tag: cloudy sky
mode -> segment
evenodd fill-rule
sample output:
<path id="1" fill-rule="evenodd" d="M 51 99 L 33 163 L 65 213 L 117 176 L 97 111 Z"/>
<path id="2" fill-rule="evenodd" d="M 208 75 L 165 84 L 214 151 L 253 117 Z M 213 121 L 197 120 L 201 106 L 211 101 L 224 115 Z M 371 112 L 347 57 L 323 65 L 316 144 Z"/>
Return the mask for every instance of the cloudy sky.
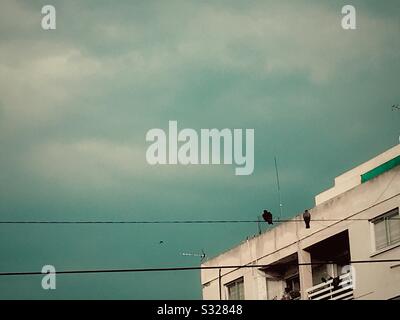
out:
<path id="1" fill-rule="evenodd" d="M 285 218 L 314 206 L 314 196 L 332 185 L 333 177 L 399 143 L 400 112 L 391 111 L 391 105 L 400 103 L 400 6 L 398 1 L 350 1 L 357 11 L 357 30 L 341 29 L 341 8 L 349 1 L 231 1 L 225 0 L 183 1 L 117 1 L 93 0 L 71 1 L 34 1 L 0 0 L 0 220 L 191 220 L 256 219 L 264 207 L 278 213 L 274 157 L 278 158 Z M 212 257 L 258 232 L 255 224 L 211 225 L 0 225 L 0 271 L 40 271 L 44 264 L 54 265 L 57 270 L 76 269 L 169 267 L 199 265 L 198 257 L 182 257 L 181 252 L 205 252 Z M 0 298 L 146 298 L 199 299 L 201 295 L 199 271 L 181 273 L 58 275 L 56 291 L 42 290 L 40 276 L 0 277 Z M 153 127 L 167 129 L 168 120 L 177 120 L 179 128 L 255 128 L 255 170 L 251 176 L 235 176 L 232 166 L 149 166 L 146 161 L 146 132 Z M 41 7 L 52 3 L 57 11 L 57 30 L 41 30 Z"/>

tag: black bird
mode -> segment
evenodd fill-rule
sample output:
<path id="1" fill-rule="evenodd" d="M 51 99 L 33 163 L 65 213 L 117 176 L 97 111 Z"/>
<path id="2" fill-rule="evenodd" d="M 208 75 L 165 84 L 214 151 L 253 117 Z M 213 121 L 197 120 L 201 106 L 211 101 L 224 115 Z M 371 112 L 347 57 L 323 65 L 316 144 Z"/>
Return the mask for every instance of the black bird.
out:
<path id="1" fill-rule="evenodd" d="M 273 219 L 272 213 L 266 210 L 264 210 L 262 216 L 265 221 L 269 224 L 273 224 L 272 218 Z"/>
<path id="2" fill-rule="evenodd" d="M 305 210 L 304 214 L 303 212 L 303 217 L 306 227 L 306 229 L 309 229 L 310 227 L 311 214 L 310 213 L 308 210 Z"/>
<path id="3" fill-rule="evenodd" d="M 163 244 L 165 242 L 161 240 L 160 239 L 159 244 Z"/>

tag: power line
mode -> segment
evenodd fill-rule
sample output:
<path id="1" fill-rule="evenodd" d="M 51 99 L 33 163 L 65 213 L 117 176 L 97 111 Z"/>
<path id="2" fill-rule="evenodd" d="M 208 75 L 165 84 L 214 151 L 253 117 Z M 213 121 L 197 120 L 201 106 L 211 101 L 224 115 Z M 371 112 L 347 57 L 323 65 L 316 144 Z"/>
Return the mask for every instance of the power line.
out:
<path id="1" fill-rule="evenodd" d="M 7 221 L 0 221 L 0 225 L 3 224 L 213 224 L 236 223 L 259 223 L 259 220 L 167 220 L 139 221 L 105 220 L 62 220 L 58 221 L 54 220 L 20 220 L 22 221 L 14 220 L 9 220 Z M 357 212 L 353 214 L 348 218 L 328 219 L 313 219 L 311 216 L 311 221 L 320 222 L 331 222 L 354 221 L 370 221 L 374 219 L 362 218 L 351 218 L 375 206 L 380 197 L 370 207 Z M 280 218 L 271 220 L 276 223 L 284 222 L 299 223 L 304 223 L 304 219 L 283 219 Z M 399 195 L 400 194 L 395 195 L 383 201 L 389 200 Z M 400 218 L 391 218 L 391 220 L 400 220 Z M 394 179 L 392 179 L 388 185 L 392 183 Z"/>
<path id="2" fill-rule="evenodd" d="M 282 266 L 297 266 L 318 265 L 338 263 L 344 261 L 332 260 L 331 261 L 327 261 L 304 263 L 299 263 L 291 262 L 263 265 L 265 264 L 232 265 L 218 266 L 201 266 L 181 267 L 159 268 L 142 268 L 120 269 L 102 269 L 80 270 L 70 270 L 56 271 L 55 274 L 84 274 L 107 273 L 124 273 L 147 272 L 157 272 L 180 271 L 200 270 L 221 269 L 231 269 L 254 268 L 262 268 Z M 383 263 L 400 262 L 400 259 L 386 259 L 384 260 L 361 260 L 349 261 L 348 264 L 356 264 L 379 263 Z M 33 271 L 31 272 L 0 272 L 0 276 L 18 276 L 41 275 L 46 274 L 39 271 Z"/>
<path id="3" fill-rule="evenodd" d="M 0 224 L 212 224 L 235 223 L 259 223 L 259 220 L 163 220 L 144 221 L 136 220 L 135 221 L 129 220 L 124 221 L 122 220 L 59 220 L 61 221 L 53 220 L 24 220 L 20 221 L 16 220 L 10 220 L 6 221 L 0 221 Z M 329 222 L 352 221 L 370 221 L 373 219 L 361 218 L 343 218 L 341 219 L 311 219 L 311 221 L 318 222 Z M 283 222 L 304 223 L 304 220 L 300 219 L 277 219 L 272 222 L 278 223 Z M 400 218 L 391 218 L 391 220 L 400 220 Z"/>

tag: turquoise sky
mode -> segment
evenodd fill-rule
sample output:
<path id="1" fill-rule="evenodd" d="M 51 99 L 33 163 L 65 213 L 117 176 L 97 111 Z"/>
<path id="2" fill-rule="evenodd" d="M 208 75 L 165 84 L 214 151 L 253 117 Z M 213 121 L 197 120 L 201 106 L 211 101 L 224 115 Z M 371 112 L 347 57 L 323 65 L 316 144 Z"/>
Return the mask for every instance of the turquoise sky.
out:
<path id="1" fill-rule="evenodd" d="M 274 156 L 278 157 L 285 217 L 290 217 L 314 206 L 314 196 L 332 185 L 334 177 L 398 143 L 400 111 L 392 111 L 391 106 L 400 102 L 400 5 L 398 1 L 350 1 L 357 11 L 357 30 L 344 31 L 341 27 L 341 8 L 349 1 L 99 1 L 23 1 L 1 0 L 0 18 L 0 220 L 126 220 L 255 219 L 265 207 L 277 214 L 278 204 L 275 179 Z M 211 225 L 0 225 L 0 271 L 40 271 L 44 264 L 54 265 L 56 269 L 131 268 L 188 266 L 199 265 L 198 257 L 182 257 L 181 252 L 204 252 L 213 256 L 258 232 L 255 224 Z M 0 277 L 0 298 L 46 298 L 199 299 L 201 295 L 199 271 L 176 273 L 58 275 L 56 291 L 43 291 L 40 276 Z M 169 120 L 177 120 L 179 128 L 255 128 L 255 170 L 252 176 L 235 176 L 233 166 L 148 166 L 145 157 L 145 133 L 152 128 L 167 128 Z M 57 9 L 57 30 L 44 32 L 40 26 L 42 7 L 52 3 Z"/>

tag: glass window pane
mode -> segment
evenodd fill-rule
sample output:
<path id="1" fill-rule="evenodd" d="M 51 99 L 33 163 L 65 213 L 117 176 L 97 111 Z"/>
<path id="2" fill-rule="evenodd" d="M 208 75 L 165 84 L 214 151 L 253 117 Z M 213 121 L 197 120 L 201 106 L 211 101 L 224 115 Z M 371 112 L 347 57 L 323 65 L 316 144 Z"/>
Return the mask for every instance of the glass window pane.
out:
<path id="1" fill-rule="evenodd" d="M 235 284 L 233 284 L 228 287 L 229 299 L 231 300 L 235 300 L 237 299 L 237 295 L 236 288 Z"/>
<path id="2" fill-rule="evenodd" d="M 383 221 L 376 222 L 374 226 L 375 232 L 375 240 L 376 250 L 378 250 L 383 248 L 388 245 L 387 244 L 386 229 L 386 225 L 385 220 L 381 220 Z"/>
<path id="3" fill-rule="evenodd" d="M 400 217 L 399 215 L 395 215 L 389 219 L 388 222 L 389 231 L 390 239 L 390 244 L 392 244 L 396 243 L 400 241 Z"/>
<path id="4" fill-rule="evenodd" d="M 227 285 L 228 291 L 228 299 L 231 300 L 244 300 L 244 284 L 243 279 L 239 279 L 234 282 L 230 284 Z"/>
<path id="5" fill-rule="evenodd" d="M 238 283 L 238 299 L 240 300 L 244 300 L 244 285 L 243 281 L 242 281 Z"/>

